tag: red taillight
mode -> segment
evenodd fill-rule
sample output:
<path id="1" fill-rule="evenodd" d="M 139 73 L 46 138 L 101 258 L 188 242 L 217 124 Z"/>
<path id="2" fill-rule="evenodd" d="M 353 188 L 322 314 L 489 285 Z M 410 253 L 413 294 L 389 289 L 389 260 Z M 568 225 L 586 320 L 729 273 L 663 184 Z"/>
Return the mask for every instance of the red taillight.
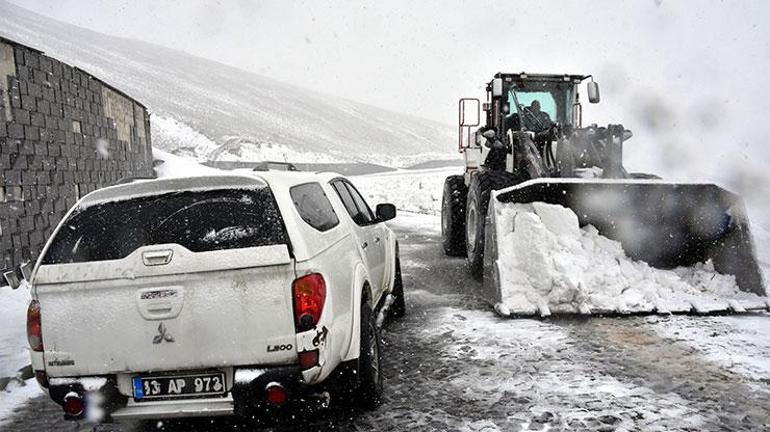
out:
<path id="1" fill-rule="evenodd" d="M 310 274 L 297 279 L 292 283 L 293 298 L 296 330 L 300 332 L 308 330 L 312 328 L 319 322 L 325 301 L 326 289 L 324 278 L 319 274 Z"/>
<path id="2" fill-rule="evenodd" d="M 300 365 L 303 370 L 310 369 L 318 364 L 319 350 L 313 350 L 311 351 L 303 351 L 298 354 Z"/>
<path id="3" fill-rule="evenodd" d="M 267 385 L 265 392 L 265 396 L 269 403 L 275 406 L 281 406 L 285 404 L 288 398 L 288 393 L 285 388 L 281 385 L 274 382 Z"/>
<path id="4" fill-rule="evenodd" d="M 66 415 L 72 417 L 78 417 L 82 415 L 85 409 L 85 405 L 82 397 L 74 392 L 70 392 L 64 397 L 64 401 L 63 408 Z"/>
<path id="5" fill-rule="evenodd" d="M 28 307 L 27 316 L 27 332 L 28 342 L 32 351 L 41 352 L 43 351 L 43 345 L 41 325 L 41 318 L 40 305 L 38 301 L 32 300 Z"/>

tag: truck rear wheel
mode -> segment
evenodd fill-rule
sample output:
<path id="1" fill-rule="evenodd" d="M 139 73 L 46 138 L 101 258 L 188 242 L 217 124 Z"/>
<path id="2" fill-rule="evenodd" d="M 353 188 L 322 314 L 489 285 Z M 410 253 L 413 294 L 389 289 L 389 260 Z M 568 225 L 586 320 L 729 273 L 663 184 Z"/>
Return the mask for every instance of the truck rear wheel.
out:
<path id="1" fill-rule="evenodd" d="M 451 256 L 465 256 L 466 252 L 465 216 L 468 188 L 466 187 L 463 175 L 448 176 L 444 184 L 442 203 L 442 244 L 445 254 Z"/>
<path id="2" fill-rule="evenodd" d="M 466 239 L 466 259 L 472 276 L 479 279 L 483 276 L 484 233 L 486 217 L 491 191 L 504 188 L 514 184 L 513 176 L 507 172 L 487 171 L 481 171 L 474 175 L 471 180 L 467 198 L 465 231 Z"/>
<path id="3" fill-rule="evenodd" d="M 383 389 L 383 378 L 381 372 L 381 356 L 379 332 L 376 323 L 376 317 L 370 306 L 362 299 L 360 323 L 360 355 L 358 361 L 358 369 L 359 385 L 354 395 L 354 403 L 366 409 L 372 409 L 379 405 Z"/>

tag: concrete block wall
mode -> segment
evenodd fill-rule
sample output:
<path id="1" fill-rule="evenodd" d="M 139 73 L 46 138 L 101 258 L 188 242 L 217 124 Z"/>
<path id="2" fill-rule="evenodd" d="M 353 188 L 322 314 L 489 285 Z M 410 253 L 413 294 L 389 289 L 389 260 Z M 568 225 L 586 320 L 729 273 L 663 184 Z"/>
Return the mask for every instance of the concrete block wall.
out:
<path id="1" fill-rule="evenodd" d="M 154 176 L 148 111 L 143 105 L 86 72 L 63 63 L 37 50 L 0 37 L 0 269 L 13 267 L 26 261 L 36 259 L 50 234 L 69 208 L 82 196 L 94 190 L 114 183 L 121 178 Z"/>

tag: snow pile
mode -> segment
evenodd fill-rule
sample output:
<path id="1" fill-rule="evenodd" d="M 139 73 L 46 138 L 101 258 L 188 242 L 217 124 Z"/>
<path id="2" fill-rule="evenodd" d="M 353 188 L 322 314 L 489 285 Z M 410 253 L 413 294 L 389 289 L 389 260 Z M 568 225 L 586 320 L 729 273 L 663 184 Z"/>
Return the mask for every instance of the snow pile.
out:
<path id="1" fill-rule="evenodd" d="M 159 148 L 166 151 L 182 156 L 196 156 L 206 154 L 216 149 L 218 145 L 208 137 L 194 129 L 185 123 L 175 118 L 168 116 L 156 115 L 152 117 L 151 123 L 153 142 L 155 149 Z"/>
<path id="2" fill-rule="evenodd" d="M 667 311 L 712 310 L 721 309 L 732 299 L 764 302 L 760 297 L 740 291 L 733 275 L 717 274 L 710 261 L 692 267 L 667 270 L 650 267 L 647 263 L 633 260 L 626 256 L 619 242 L 603 237 L 591 224 L 580 229 L 577 216 L 569 209 L 561 206 L 539 203 L 496 206 L 498 259 L 497 266 L 501 288 L 502 303 L 496 306 L 499 313 L 506 315 L 511 312 L 530 314 L 537 312 L 547 315 L 550 310 L 583 313 L 606 311 L 630 312 Z"/>
<path id="3" fill-rule="evenodd" d="M 189 157 L 201 162 L 211 160 L 234 161 L 289 161 L 297 163 L 328 163 L 337 162 L 341 160 L 352 161 L 352 157 L 332 150 L 328 153 L 317 153 L 299 150 L 284 145 L 267 142 L 260 142 L 257 138 L 246 136 L 223 136 L 213 139 L 200 132 L 183 121 L 170 116 L 154 115 L 152 119 L 152 133 L 155 150 L 159 149 L 178 156 Z"/>
<path id="4" fill-rule="evenodd" d="M 163 163 L 155 167 L 156 175 L 160 178 L 183 177 L 201 175 L 222 175 L 227 173 L 218 169 L 209 167 L 199 164 L 190 158 L 177 156 L 158 149 L 154 147 L 153 152 L 154 159 L 162 161 Z"/>
<path id="5" fill-rule="evenodd" d="M 8 287 L 0 287 L 0 317 L 2 317 L 3 330 L 0 334 L 0 377 L 14 377 L 18 374 L 18 370 L 30 362 L 30 356 L 27 348 L 26 327 L 26 311 L 31 298 L 28 285 L 24 282 L 21 287 L 13 291 Z"/>
<path id="6" fill-rule="evenodd" d="M 332 148 L 323 153 L 295 149 L 281 144 L 259 141 L 253 137 L 243 136 L 225 136 L 221 138 L 223 144 L 213 151 L 199 158 L 199 160 L 242 161 L 250 162 L 269 161 L 300 163 L 328 163 L 353 162 L 357 160 L 356 155 L 342 153 Z"/>

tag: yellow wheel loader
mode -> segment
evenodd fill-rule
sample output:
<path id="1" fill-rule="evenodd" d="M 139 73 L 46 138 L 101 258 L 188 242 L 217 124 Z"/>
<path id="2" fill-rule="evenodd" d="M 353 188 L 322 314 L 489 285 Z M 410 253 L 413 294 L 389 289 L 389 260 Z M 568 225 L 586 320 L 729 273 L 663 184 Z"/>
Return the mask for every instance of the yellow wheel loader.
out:
<path id="1" fill-rule="evenodd" d="M 744 204 L 738 196 L 711 183 L 670 183 L 652 174 L 630 173 L 623 166 L 623 145 L 633 134 L 621 125 L 583 126 L 579 89 L 585 81 L 589 102 L 599 103 L 599 86 L 591 76 L 514 73 L 498 73 L 486 86 L 486 101 L 466 97 L 459 101 L 458 149 L 465 159 L 465 174 L 446 178 L 442 204 L 442 246 L 448 256 L 465 256 L 470 273 L 484 281 L 479 294 L 501 314 L 517 316 L 556 314 L 715 312 L 770 309 L 762 274 L 757 263 Z"/>

